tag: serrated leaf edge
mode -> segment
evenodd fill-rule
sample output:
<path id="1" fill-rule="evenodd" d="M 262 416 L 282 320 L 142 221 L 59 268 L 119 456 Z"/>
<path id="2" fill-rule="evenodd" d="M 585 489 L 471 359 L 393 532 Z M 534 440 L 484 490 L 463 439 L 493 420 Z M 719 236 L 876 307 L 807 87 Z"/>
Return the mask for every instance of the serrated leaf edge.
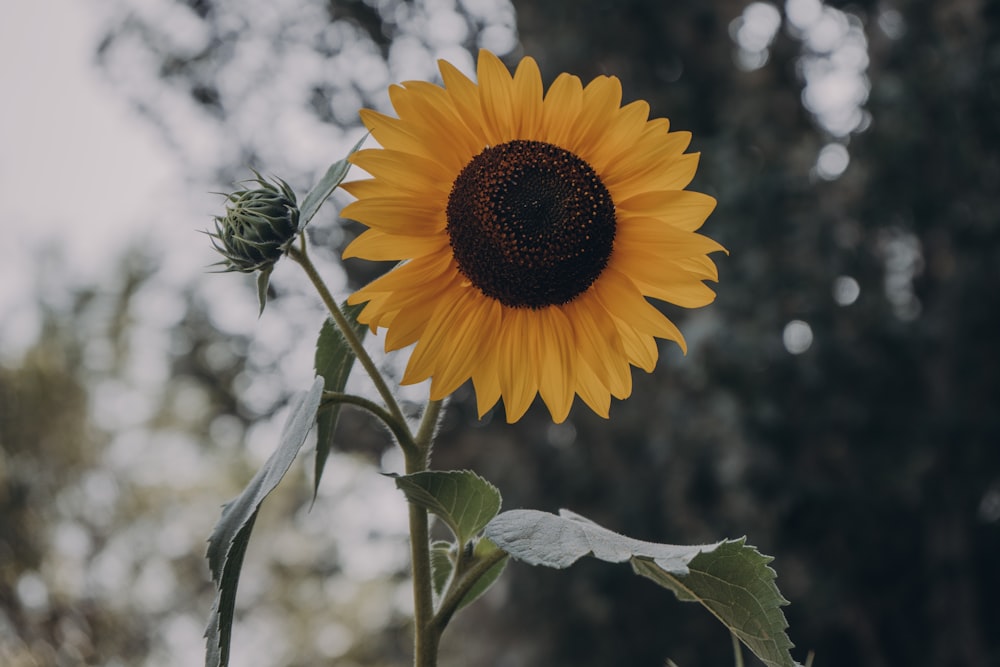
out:
<path id="1" fill-rule="evenodd" d="M 394 477 L 397 486 L 409 499 L 443 520 L 459 542 L 463 545 L 481 532 L 486 525 L 497 515 L 502 504 L 502 498 L 498 489 L 488 481 L 471 470 L 462 470 L 442 471 L 430 470 L 407 475 Z M 471 479 L 496 497 L 497 507 L 488 518 L 483 519 L 490 512 L 484 513 L 477 509 L 478 516 L 468 534 L 463 534 L 462 525 L 470 504 L 467 500 L 458 515 L 453 513 L 432 493 L 419 480 L 428 479 L 442 481 L 449 479 Z M 408 490 L 405 485 L 412 485 L 419 493 L 419 497 Z"/>

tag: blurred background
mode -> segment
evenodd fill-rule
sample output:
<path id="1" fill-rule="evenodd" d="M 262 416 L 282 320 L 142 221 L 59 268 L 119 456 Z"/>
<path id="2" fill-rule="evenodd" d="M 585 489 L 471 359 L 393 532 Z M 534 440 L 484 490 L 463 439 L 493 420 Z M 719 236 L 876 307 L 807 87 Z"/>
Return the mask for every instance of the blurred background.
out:
<path id="1" fill-rule="evenodd" d="M 204 627 L 213 593 L 203 554 L 221 505 L 239 491 L 274 448 L 289 394 L 309 386 L 313 344 L 324 313 L 294 265 L 278 264 L 269 308 L 258 320 L 252 277 L 207 273 L 215 258 L 202 231 L 250 166 L 283 177 L 301 194 L 363 134 L 356 112 L 363 105 L 389 112 L 386 86 L 404 79 L 435 79 L 437 57 L 472 73 L 475 49 L 489 48 L 513 64 L 524 54 L 537 58 L 547 84 L 560 72 L 621 77 L 627 101 L 643 98 L 676 129 L 691 130 L 702 164 L 692 187 L 720 200 L 704 231 L 727 246 L 715 305 L 689 312 L 666 307 L 689 339 L 689 355 L 663 344 L 656 374 L 636 373 L 634 395 L 601 420 L 578 404 L 565 424 L 553 425 L 540 405 L 513 427 L 493 413 L 478 422 L 468 387 L 455 394 L 434 456 L 437 468 L 472 467 L 499 486 L 507 508 L 572 509 L 624 534 L 659 542 L 696 543 L 744 535 L 774 560 L 797 659 L 814 650 L 817 665 L 980 667 L 1000 665 L 1000 357 L 1000 5 L 982 0 L 929 1 L 551 0 L 15 0 L 0 27 L 0 189 L 4 254 L 0 267 L 0 665 L 201 665 Z M 406 514 L 402 498 L 381 472 L 402 468 L 383 433 L 363 413 L 343 412 L 338 443 L 313 506 L 308 451 L 265 505 L 248 552 L 239 596 L 233 665 L 402 665 L 409 654 Z M 679 601 L 621 567 L 585 560 L 564 573 L 512 564 L 496 588 L 461 615 L 443 639 L 443 665 L 503 667 L 732 664 L 727 632 L 705 609 Z M 339 193 L 310 226 L 318 263 L 339 296 L 384 269 L 337 259 L 359 227 L 336 217 L 346 199 Z M 426 389 L 404 392 L 414 412 Z M 404 354 L 379 362 L 395 373 Z"/>

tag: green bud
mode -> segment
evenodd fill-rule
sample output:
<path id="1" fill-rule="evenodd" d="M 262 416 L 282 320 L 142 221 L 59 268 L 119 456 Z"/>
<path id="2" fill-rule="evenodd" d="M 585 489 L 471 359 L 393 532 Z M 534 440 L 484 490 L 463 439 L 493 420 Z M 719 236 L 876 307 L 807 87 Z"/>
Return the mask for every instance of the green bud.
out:
<path id="1" fill-rule="evenodd" d="M 269 270 L 288 249 L 298 233 L 299 211 L 293 191 L 283 180 L 278 179 L 276 184 L 265 181 L 259 173 L 255 171 L 256 179 L 247 183 L 255 183 L 260 187 L 237 191 L 227 196 L 226 213 L 224 217 L 215 217 L 215 233 L 209 233 L 215 248 L 225 259 L 218 264 L 225 266 L 224 271 L 236 271 L 250 273 L 260 270 Z"/>

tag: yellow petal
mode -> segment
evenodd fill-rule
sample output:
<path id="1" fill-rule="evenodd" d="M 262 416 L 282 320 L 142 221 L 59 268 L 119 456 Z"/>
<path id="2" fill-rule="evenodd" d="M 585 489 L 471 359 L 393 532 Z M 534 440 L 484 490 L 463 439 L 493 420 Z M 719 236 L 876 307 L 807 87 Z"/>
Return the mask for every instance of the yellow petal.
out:
<path id="1" fill-rule="evenodd" d="M 588 364 L 582 363 L 577 370 L 577 392 L 588 407 L 601 417 L 608 418 L 609 414 L 611 396 L 606 387 L 602 384 Z"/>
<path id="2" fill-rule="evenodd" d="M 513 84 L 511 76 L 506 67 L 497 57 L 483 48 L 479 53 L 477 73 L 479 82 L 480 103 L 485 124 L 487 142 L 491 145 L 496 145 L 510 141 L 515 138 L 516 130 L 514 125 L 513 94 Z"/>
<path id="3" fill-rule="evenodd" d="M 385 342 L 386 350 L 394 350 L 413 344 L 422 332 L 437 303 L 439 295 L 460 282 L 460 277 L 453 271 L 441 273 L 436 265 L 441 258 L 432 256 L 427 258 L 422 257 L 408 262 L 366 285 L 349 297 L 346 302 L 353 305 L 367 301 L 368 305 L 358 320 L 374 328 L 380 326 L 389 327 Z"/>
<path id="4" fill-rule="evenodd" d="M 405 309 L 397 310 L 393 315 L 390 322 L 385 324 L 389 325 L 384 344 L 386 351 L 398 350 L 413 344 L 419 340 L 427 328 L 430 317 L 439 303 L 436 298 L 425 293 L 426 298 L 421 301 L 418 300 L 420 295 L 415 295 L 415 299 L 407 304 Z"/>
<path id="5" fill-rule="evenodd" d="M 403 384 L 410 384 L 432 378 L 431 395 L 432 400 L 440 400 L 453 392 L 470 377 L 477 362 L 478 352 L 481 347 L 491 347 L 500 321 L 500 305 L 472 288 L 452 292 L 448 300 L 439 300 L 438 305 L 429 322 L 408 363 L 403 379 Z"/>
<path id="6" fill-rule="evenodd" d="M 447 221 L 442 202 L 436 198 L 405 196 L 367 197 L 350 203 L 342 209 L 341 216 L 361 222 L 370 227 L 389 233 L 429 235 L 444 234 Z"/>
<path id="7" fill-rule="evenodd" d="M 460 278 L 456 276 L 442 276 L 424 283 L 413 283 L 412 287 L 392 292 L 392 300 L 385 307 L 397 308 L 391 319 L 392 326 L 388 330 L 385 341 L 386 350 L 400 349 L 416 342 L 422 336 L 438 307 L 444 301 L 450 303 L 464 290 L 460 287 Z M 405 277 L 412 278 L 413 274 L 409 274 Z"/>
<path id="8" fill-rule="evenodd" d="M 723 249 L 712 240 L 697 234 L 675 230 L 657 233 L 650 228 L 648 232 L 636 234 L 632 239 L 616 238 L 614 251 L 607 267 L 628 275 L 644 295 L 668 301 L 686 307 L 698 307 L 710 303 L 715 296 L 711 290 L 701 285 L 702 280 L 718 281 L 716 264 L 703 253 Z M 657 226 L 669 230 L 673 229 L 656 221 L 640 221 L 647 227 Z M 663 242 L 663 238 L 669 238 L 672 234 L 679 235 L 676 243 Z"/>
<path id="9" fill-rule="evenodd" d="M 449 284 L 457 278 L 457 269 L 453 266 L 450 254 L 444 253 L 439 253 L 413 259 L 402 264 L 364 286 L 359 292 L 368 294 L 370 298 L 379 293 L 392 294 L 406 294 L 408 290 L 428 291 L 428 285 L 437 285 L 444 282 Z"/>
<path id="10" fill-rule="evenodd" d="M 668 134 L 670 125 L 668 118 L 656 118 L 648 121 L 642 136 L 641 141 L 649 140 L 659 138 Z"/>
<path id="11" fill-rule="evenodd" d="M 694 231 L 701 227 L 716 205 L 716 199 L 702 193 L 682 190 L 680 191 L 668 191 L 646 192 L 616 203 L 617 207 L 626 213 L 640 217 L 660 218 L 669 224 L 686 231 Z"/>
<path id="12" fill-rule="evenodd" d="M 385 149 L 365 149 L 353 154 L 350 158 L 351 162 L 386 184 L 390 189 L 400 189 L 419 194 L 442 193 L 445 197 L 450 191 L 456 174 L 438 162 L 407 153 Z"/>
<path id="13" fill-rule="evenodd" d="M 617 77 L 598 76 L 584 88 L 582 96 L 582 110 L 573 125 L 572 130 L 567 139 L 569 148 L 593 165 L 588 155 L 601 143 L 601 138 L 613 121 L 619 110 L 622 92 L 620 82 Z"/>
<path id="14" fill-rule="evenodd" d="M 614 185 L 624 182 L 638 174 L 650 174 L 670 163 L 682 154 L 689 144 L 692 135 L 688 132 L 679 132 L 667 133 L 662 130 L 663 125 L 668 125 L 665 119 L 656 119 L 648 122 L 635 143 L 610 161 L 602 173 L 606 178 L 606 184 L 610 188 Z M 662 125 L 656 121 L 663 121 Z"/>
<path id="15" fill-rule="evenodd" d="M 620 109 L 606 130 L 600 141 L 587 150 L 586 160 L 604 180 L 607 166 L 610 161 L 623 153 L 631 152 L 646 124 L 649 112 L 649 104 L 640 100 L 631 103 Z"/>
<path id="16" fill-rule="evenodd" d="M 631 376 L 620 335 L 610 316 L 590 290 L 562 307 L 574 328 L 574 337 L 580 357 L 590 366 L 603 385 L 609 388 L 614 395 L 620 397 L 629 395 L 631 388 Z"/>
<path id="17" fill-rule="evenodd" d="M 508 423 L 513 423 L 519 420 L 530 406 L 538 390 L 538 373 L 541 362 L 533 333 L 534 319 L 534 312 L 527 309 L 514 309 L 508 308 L 504 310 L 497 343 L 498 351 L 498 375 Z"/>
<path id="18" fill-rule="evenodd" d="M 652 372 L 655 368 L 658 357 L 658 351 L 653 337 L 639 332 L 624 322 L 615 318 L 615 323 L 622 337 L 624 347 L 630 363 L 648 372 Z"/>
<path id="19" fill-rule="evenodd" d="M 698 164 L 700 153 L 691 153 L 673 157 L 659 164 L 650 164 L 643 171 L 633 170 L 630 175 L 624 176 L 615 182 L 606 185 L 616 201 L 624 200 L 644 192 L 655 191 L 681 190 L 689 185 L 695 174 Z"/>
<path id="20" fill-rule="evenodd" d="M 461 168 L 480 150 L 473 134 L 467 131 L 458 114 L 450 103 L 450 98 L 444 89 L 426 82 L 409 82 L 405 90 L 397 86 L 390 88 L 390 99 L 400 119 L 412 127 L 422 129 L 421 138 L 426 145 L 430 146 L 439 153 L 439 159 L 447 165 L 451 173 Z"/>
<path id="21" fill-rule="evenodd" d="M 417 259 L 400 266 L 357 292 L 349 299 L 349 303 L 354 303 L 356 298 L 370 298 L 363 322 L 388 328 L 384 346 L 387 351 L 399 349 L 415 343 L 424 332 L 431 317 L 442 300 L 442 295 L 460 293 L 461 278 L 455 271 L 447 271 L 442 275 L 432 262 Z M 391 291 L 377 291 L 394 285 L 398 287 Z"/>
<path id="22" fill-rule="evenodd" d="M 559 75 L 549 89 L 543 101 L 542 108 L 542 130 L 547 142 L 565 148 L 575 121 L 582 109 L 583 99 L 583 88 L 579 78 L 565 73 Z"/>
<path id="23" fill-rule="evenodd" d="M 497 368 L 496 340 L 492 349 L 483 349 L 479 358 L 479 363 L 473 372 L 472 380 L 476 396 L 478 416 L 482 418 L 497 402 L 501 396 L 501 388 Z"/>
<path id="24" fill-rule="evenodd" d="M 527 57 L 521 61 L 516 70 L 513 81 L 513 97 L 515 104 L 513 111 L 515 120 L 513 139 L 537 139 L 541 127 L 543 90 L 541 75 L 537 64 L 533 58 Z"/>
<path id="25" fill-rule="evenodd" d="M 560 423 L 565 420 L 572 405 L 576 385 L 575 374 L 577 358 L 572 333 L 572 325 L 561 310 L 555 306 L 534 311 L 538 320 L 531 329 L 537 337 L 540 358 L 539 381 L 539 393 L 549 409 L 554 421 Z"/>
<path id="26" fill-rule="evenodd" d="M 369 229 L 352 241 L 345 249 L 342 255 L 344 259 L 356 257 L 377 261 L 393 261 L 439 253 L 443 252 L 448 245 L 448 237 L 442 233 L 428 236 L 395 234 L 388 234 L 375 229 Z"/>
<path id="27" fill-rule="evenodd" d="M 716 296 L 714 291 L 703 283 L 695 281 L 687 282 L 673 282 L 657 283 L 637 281 L 638 286 L 642 292 L 650 297 L 665 301 L 686 308 L 696 308 L 705 306 L 713 302 Z"/>
<path id="28" fill-rule="evenodd" d="M 718 281 L 718 269 L 715 263 L 710 259 L 703 255 L 681 258 L 676 261 L 677 268 L 701 279 L 716 282 Z"/>
<path id="29" fill-rule="evenodd" d="M 357 198 L 373 196 L 381 196 L 392 190 L 384 182 L 372 178 L 341 183 L 340 188 Z"/>
<path id="30" fill-rule="evenodd" d="M 634 255 L 627 261 L 629 278 L 637 285 L 652 285 L 662 289 L 668 289 L 672 286 L 691 283 L 699 284 L 704 280 L 717 281 L 718 276 L 714 263 L 705 258 L 707 263 L 697 262 L 694 258 L 650 259 Z M 609 264 L 615 268 L 621 267 L 626 262 L 613 262 Z"/>
<path id="31" fill-rule="evenodd" d="M 616 232 L 614 243 L 615 251 L 614 259 L 619 253 L 627 257 L 626 261 L 630 261 L 633 255 L 663 260 L 709 254 L 715 252 L 726 252 L 725 248 L 716 241 L 700 234 L 686 231 L 667 223 L 663 219 L 640 217 L 620 210 L 618 217 Z"/>
<path id="32" fill-rule="evenodd" d="M 359 113 L 363 123 L 382 147 L 416 155 L 431 160 L 437 160 L 441 155 L 437 152 L 430 149 L 426 142 L 417 135 L 409 131 L 402 121 L 370 109 L 362 109 Z"/>
<path id="33" fill-rule="evenodd" d="M 439 68 L 447 91 L 453 105 L 458 112 L 464 127 L 475 139 L 480 152 L 487 144 L 484 119 L 482 113 L 477 85 L 469 79 L 450 63 L 443 60 L 438 60 Z"/>
<path id="34" fill-rule="evenodd" d="M 676 326 L 645 299 L 639 289 L 629 277 L 611 267 L 607 267 L 591 288 L 606 310 L 615 317 L 625 322 L 633 328 L 644 333 L 673 340 L 684 340 Z"/>

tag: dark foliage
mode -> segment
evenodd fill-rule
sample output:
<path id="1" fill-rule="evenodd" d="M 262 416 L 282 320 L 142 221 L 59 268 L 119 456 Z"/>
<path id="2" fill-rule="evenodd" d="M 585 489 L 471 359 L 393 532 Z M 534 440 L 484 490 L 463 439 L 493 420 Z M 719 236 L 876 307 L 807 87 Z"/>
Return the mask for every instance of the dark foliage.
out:
<path id="1" fill-rule="evenodd" d="M 737 3 L 589 2 L 520 3 L 519 27 L 526 52 L 539 56 L 545 72 L 619 73 L 629 97 L 645 98 L 678 129 L 691 129 L 704 157 L 694 188 L 714 191 L 721 204 L 705 228 L 733 253 L 722 260 L 719 300 L 703 315 L 688 316 L 688 331 L 710 317 L 713 329 L 683 362 L 668 353 L 666 367 L 651 378 L 640 378 L 633 399 L 614 407 L 608 424 L 574 411 L 577 439 L 567 448 L 553 448 L 540 413 L 513 428 L 494 422 L 477 432 L 448 431 L 463 446 L 440 445 L 438 462 L 474 466 L 500 485 L 509 506 L 569 507 L 629 534 L 684 543 L 743 533 L 773 556 L 800 660 L 813 649 L 819 664 L 886 665 L 991 665 L 1000 660 L 1000 618 L 990 600 L 1000 585 L 993 563 L 1000 554 L 1000 526 L 995 508 L 1000 481 L 1000 367 L 995 342 L 999 324 L 994 295 L 1000 285 L 1000 160 L 997 155 L 1000 54 L 997 11 L 970 5 L 913 2 L 898 7 L 907 29 L 896 41 L 878 29 L 878 7 L 852 5 L 868 36 L 871 126 L 851 138 L 849 170 L 832 183 L 811 176 L 809 160 L 829 137 L 797 101 L 804 81 L 796 74 L 799 42 L 780 32 L 765 68 L 748 74 L 732 67 L 727 27 L 743 8 Z M 510 644 L 526 640 L 538 647 L 534 664 L 657 664 L 669 655 L 681 665 L 727 664 L 728 644 L 712 618 L 666 599 L 619 572 L 592 563 L 564 575 L 512 567 L 511 608 L 488 613 Z M 782 327 L 793 318 L 809 322 L 816 339 L 804 354 L 790 355 L 781 346 Z M 830 296 L 835 279 L 843 274 L 859 281 L 860 299 L 843 307 Z M 908 275 L 913 298 L 903 306 L 897 290 Z M 907 257 L 898 244 L 918 248 Z"/>

